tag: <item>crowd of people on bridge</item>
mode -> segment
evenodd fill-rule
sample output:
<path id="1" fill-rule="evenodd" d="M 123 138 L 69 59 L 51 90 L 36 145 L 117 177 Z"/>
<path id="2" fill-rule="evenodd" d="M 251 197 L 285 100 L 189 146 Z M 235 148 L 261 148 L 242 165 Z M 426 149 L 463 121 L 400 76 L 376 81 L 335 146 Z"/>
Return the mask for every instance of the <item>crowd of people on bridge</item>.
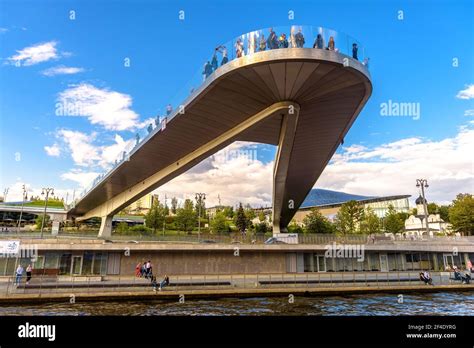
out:
<path id="1" fill-rule="evenodd" d="M 247 44 L 247 54 L 252 54 L 256 52 L 284 48 L 303 48 L 305 44 L 305 38 L 301 28 L 296 33 L 293 28 L 289 37 L 284 33 L 278 34 L 270 27 L 267 39 L 263 33 L 259 36 L 253 32 L 249 34 Z M 211 60 L 206 62 L 202 73 L 204 81 L 219 67 L 217 55 L 219 52 L 222 56 L 220 66 L 225 65 L 229 60 L 226 46 L 222 45 L 215 48 L 214 53 Z M 339 52 L 335 41 L 334 36 L 330 36 L 327 46 L 321 33 L 317 35 L 312 47 L 316 49 L 325 49 L 331 51 Z M 236 59 L 246 55 L 244 41 L 242 38 L 238 38 L 234 45 Z M 352 43 L 352 58 L 358 60 L 358 52 L 359 48 L 357 43 Z M 368 58 L 365 58 L 363 64 L 368 66 Z"/>

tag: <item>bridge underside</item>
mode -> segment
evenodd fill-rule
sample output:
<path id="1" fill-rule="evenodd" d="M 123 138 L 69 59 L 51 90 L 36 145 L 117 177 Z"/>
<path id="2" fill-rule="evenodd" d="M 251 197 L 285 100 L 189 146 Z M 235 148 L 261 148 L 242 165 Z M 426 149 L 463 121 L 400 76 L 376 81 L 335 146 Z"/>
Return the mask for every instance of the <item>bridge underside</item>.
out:
<path id="1" fill-rule="evenodd" d="M 262 52 L 235 60 L 218 69 L 207 80 L 185 103 L 185 113 L 177 115 L 169 121 L 165 130 L 154 135 L 132 152 L 130 160 L 124 162 L 105 177 L 102 182 L 77 203 L 68 215 L 81 220 L 96 216 L 102 217 L 101 234 L 105 236 L 111 233 L 111 216 L 145 194 L 150 192 L 191 168 L 204 159 L 235 141 L 250 141 L 278 145 L 274 173 L 273 212 L 274 232 L 284 230 L 315 183 L 370 95 L 372 89 L 366 68 L 356 61 L 349 59 L 349 66 L 342 61 L 347 58 L 331 51 L 295 48 Z"/>

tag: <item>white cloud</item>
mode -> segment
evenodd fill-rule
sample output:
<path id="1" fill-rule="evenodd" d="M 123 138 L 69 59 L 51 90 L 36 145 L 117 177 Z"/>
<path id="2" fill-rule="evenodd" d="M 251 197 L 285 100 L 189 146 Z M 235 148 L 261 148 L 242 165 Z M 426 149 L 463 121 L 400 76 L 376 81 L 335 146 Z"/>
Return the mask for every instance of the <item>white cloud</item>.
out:
<path id="1" fill-rule="evenodd" d="M 123 151 L 129 151 L 135 145 L 135 139 L 124 140 L 120 135 L 116 134 L 114 138 L 115 143 L 105 146 L 100 146 L 95 144 L 97 133 L 88 134 L 76 131 L 61 129 L 56 133 L 56 138 L 61 140 L 65 145 L 73 160 L 75 165 L 83 167 L 87 166 L 89 167 L 100 166 L 104 169 L 108 169 L 115 160 L 119 158 Z M 50 152 L 55 153 L 56 150 L 59 156 L 60 147 L 57 143 L 52 146 L 45 146 L 45 149 L 49 155 L 53 156 Z"/>
<path id="2" fill-rule="evenodd" d="M 101 125 L 106 129 L 119 131 L 126 130 L 131 130 L 135 128 L 139 125 L 139 116 L 130 108 L 132 104 L 132 99 L 129 95 L 110 90 L 105 88 L 101 89 L 89 84 L 83 83 L 79 85 L 74 85 L 59 94 L 58 100 L 67 110 L 72 105 L 74 110 L 79 110 L 79 114 L 73 116 L 86 116 L 91 123 Z"/>
<path id="3" fill-rule="evenodd" d="M 64 180 L 69 180 L 75 182 L 79 184 L 80 188 L 85 188 L 100 174 L 97 172 L 85 172 L 75 169 L 77 170 L 72 170 L 68 172 L 61 174 L 61 179 Z M 80 193 L 76 191 L 75 197 L 77 198 L 78 197 Z M 72 197 L 71 195 L 70 198 Z"/>
<path id="4" fill-rule="evenodd" d="M 13 56 L 8 58 L 11 64 L 18 66 L 27 66 L 34 65 L 39 63 L 48 61 L 54 59 L 58 59 L 59 55 L 56 48 L 57 42 L 53 41 L 48 42 L 26 47 L 21 50 L 17 51 L 17 54 Z"/>
<path id="5" fill-rule="evenodd" d="M 59 157 L 60 153 L 60 149 L 58 145 L 56 144 L 52 145 L 54 146 L 45 146 L 44 148 L 48 156 L 57 157 Z"/>
<path id="6" fill-rule="evenodd" d="M 93 145 L 92 144 L 96 136 L 96 132 L 89 135 L 78 131 L 74 131 L 62 129 L 57 132 L 57 137 L 61 139 L 65 142 L 68 147 L 71 154 L 72 158 L 76 165 L 83 166 L 90 166 L 101 159 L 99 153 L 98 148 Z"/>
<path id="7" fill-rule="evenodd" d="M 49 77 L 59 75 L 65 75 L 76 74 L 84 71 L 84 69 L 79 67 L 71 67 L 63 66 L 61 65 L 44 70 L 41 72 L 42 74 Z"/>
<path id="8" fill-rule="evenodd" d="M 132 148 L 135 143 L 135 141 L 133 138 L 125 141 L 120 135 L 116 134 L 114 139 L 115 143 L 108 146 L 104 146 L 100 147 L 100 154 L 101 160 L 100 158 L 99 164 L 104 168 L 109 168 L 109 165 L 115 162 L 121 155 L 124 151 L 128 151 Z"/>
<path id="9" fill-rule="evenodd" d="M 332 160 L 326 168 L 317 183 L 316 187 L 343 191 L 356 194 L 380 196 L 396 194 L 411 194 L 415 199 L 418 194 L 414 181 L 419 178 L 427 178 L 430 186 L 427 192 L 427 200 L 432 201 L 446 203 L 450 202 L 460 192 L 474 192 L 474 176 L 472 154 L 474 150 L 474 128 L 470 126 L 463 126 L 455 137 L 435 141 L 419 138 L 409 138 L 355 152 L 344 151 L 339 154 L 334 155 Z"/>
<path id="10" fill-rule="evenodd" d="M 3 34 L 9 31 L 7 28 L 0 27 L 0 34 Z"/>
<path id="11" fill-rule="evenodd" d="M 459 91 L 456 97 L 460 99 L 473 99 L 474 97 L 474 84 L 470 84 L 463 90 Z"/>
<path id="12" fill-rule="evenodd" d="M 467 109 L 469 110 L 465 110 L 464 115 L 465 116 L 474 116 L 474 109 Z"/>
<path id="13" fill-rule="evenodd" d="M 162 200 L 166 193 L 168 199 L 175 196 L 181 201 L 187 198 L 194 199 L 194 192 L 206 192 L 206 206 L 210 207 L 219 204 L 218 195 L 221 199 L 221 204 L 228 205 L 234 205 L 240 202 L 254 206 L 268 206 L 271 202 L 273 162 L 264 163 L 255 159 L 253 143 L 237 142 L 230 145 L 213 156 L 205 160 L 192 169 L 156 190 Z"/>

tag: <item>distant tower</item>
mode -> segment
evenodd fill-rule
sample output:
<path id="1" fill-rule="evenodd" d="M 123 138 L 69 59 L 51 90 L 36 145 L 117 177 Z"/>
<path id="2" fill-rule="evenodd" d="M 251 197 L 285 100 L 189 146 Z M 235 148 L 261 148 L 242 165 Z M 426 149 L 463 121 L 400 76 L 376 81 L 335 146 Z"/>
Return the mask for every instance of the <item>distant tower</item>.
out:
<path id="1" fill-rule="evenodd" d="M 221 206 L 221 201 L 219 193 L 218 196 L 218 205 Z"/>
<path id="2" fill-rule="evenodd" d="M 417 211 L 417 215 L 426 216 L 429 214 L 426 214 L 424 206 L 425 206 L 423 202 L 427 200 L 426 199 L 424 200 L 422 196 L 420 194 L 419 196 L 415 202 Z"/>

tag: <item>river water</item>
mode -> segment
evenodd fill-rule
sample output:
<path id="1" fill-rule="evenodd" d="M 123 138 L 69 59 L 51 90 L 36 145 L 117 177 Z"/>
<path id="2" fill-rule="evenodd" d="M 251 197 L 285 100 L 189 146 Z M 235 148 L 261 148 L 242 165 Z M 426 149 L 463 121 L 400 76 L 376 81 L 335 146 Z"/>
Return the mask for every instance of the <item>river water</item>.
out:
<path id="1" fill-rule="evenodd" d="M 474 292 L 446 292 L 439 293 L 404 294 L 402 299 L 396 294 L 380 294 L 315 297 L 295 297 L 293 303 L 289 303 L 289 297 L 258 297 L 241 299 L 233 298 L 206 300 L 187 300 L 183 303 L 158 300 L 128 301 L 111 301 L 89 302 L 70 304 L 68 300 L 63 303 L 58 303 L 31 305 L 0 306 L 0 316 L 11 315 L 77 315 L 81 316 L 94 315 L 242 315 L 360 315 L 474 315 Z"/>

